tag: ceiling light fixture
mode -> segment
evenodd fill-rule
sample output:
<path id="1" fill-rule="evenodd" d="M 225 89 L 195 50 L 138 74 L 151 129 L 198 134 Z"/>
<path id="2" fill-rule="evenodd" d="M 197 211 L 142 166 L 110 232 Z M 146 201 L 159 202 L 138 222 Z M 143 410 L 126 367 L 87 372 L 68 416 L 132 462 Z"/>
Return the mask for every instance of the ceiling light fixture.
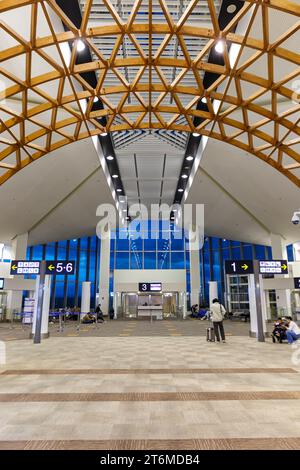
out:
<path id="1" fill-rule="evenodd" d="M 106 132 L 102 132 L 101 136 L 104 137 L 108 135 L 108 133 Z"/>
<path id="2" fill-rule="evenodd" d="M 193 157 L 191 156 L 189 156 L 187 157 L 186 158 L 187 161 L 192 161 L 193 159 Z"/>
<path id="3" fill-rule="evenodd" d="M 120 192 L 122 192 L 122 190 L 123 189 L 119 188 L 115 191 Z"/>
<path id="4" fill-rule="evenodd" d="M 109 155 L 108 157 L 107 155 L 107 160 L 111 160 L 109 161 L 114 160 L 114 157 L 110 155 Z"/>
<path id="5" fill-rule="evenodd" d="M 93 103 L 97 103 L 99 100 L 100 99 L 96 96 L 95 96 L 93 101 L 95 102 Z"/>
<path id="6" fill-rule="evenodd" d="M 185 179 L 188 178 L 188 175 L 184 174 L 182 174 L 181 177 Z"/>
<path id="7" fill-rule="evenodd" d="M 199 133 L 195 132 L 194 131 L 192 135 L 194 136 L 192 137 L 198 137 L 201 135 Z"/>
<path id="8" fill-rule="evenodd" d="M 207 102 L 207 98 L 204 96 L 203 98 L 202 96 L 201 102 L 204 104 L 208 103 Z"/>
<path id="9" fill-rule="evenodd" d="M 224 51 L 225 47 L 224 42 L 223 40 L 219 40 L 216 45 L 215 47 L 215 51 L 220 54 L 222 54 Z"/>
<path id="10" fill-rule="evenodd" d="M 117 174 L 113 174 L 112 177 L 112 178 L 116 178 L 115 179 L 119 177 Z"/>
<path id="11" fill-rule="evenodd" d="M 86 47 L 84 43 L 80 38 L 77 42 L 76 47 L 78 52 L 82 52 L 85 48 Z"/>
<path id="12" fill-rule="evenodd" d="M 181 188 L 178 189 L 179 192 L 183 192 L 185 190 Z"/>

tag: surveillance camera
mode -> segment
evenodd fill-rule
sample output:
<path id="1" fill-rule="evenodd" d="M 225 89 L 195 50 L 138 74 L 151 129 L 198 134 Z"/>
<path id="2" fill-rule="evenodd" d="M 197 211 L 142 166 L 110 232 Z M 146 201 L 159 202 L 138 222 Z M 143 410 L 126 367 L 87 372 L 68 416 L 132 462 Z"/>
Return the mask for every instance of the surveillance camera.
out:
<path id="1" fill-rule="evenodd" d="M 299 214 L 295 212 L 293 215 L 292 220 L 291 218 L 291 222 L 295 225 L 298 225 L 300 221 L 300 219 L 298 215 Z"/>

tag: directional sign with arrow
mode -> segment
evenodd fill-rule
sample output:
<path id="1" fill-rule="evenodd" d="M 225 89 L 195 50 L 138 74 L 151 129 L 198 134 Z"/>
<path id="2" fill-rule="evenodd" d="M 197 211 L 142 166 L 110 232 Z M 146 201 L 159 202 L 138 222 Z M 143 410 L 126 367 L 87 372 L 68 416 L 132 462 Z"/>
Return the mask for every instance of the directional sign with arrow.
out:
<path id="1" fill-rule="evenodd" d="M 46 261 L 46 274 L 55 275 L 53 274 L 60 275 L 71 275 L 75 273 L 75 268 L 76 264 L 75 261 L 63 260 L 57 260 L 53 261 Z"/>
<path id="2" fill-rule="evenodd" d="M 40 261 L 15 260 L 11 262 L 10 275 L 15 275 L 36 274 L 36 275 L 40 274 Z"/>
<path id="3" fill-rule="evenodd" d="M 287 260 L 260 260 L 259 262 L 259 266 L 260 274 L 288 274 L 288 264 Z"/>
<path id="4" fill-rule="evenodd" d="M 253 274 L 254 270 L 253 265 L 253 261 L 251 260 L 226 260 L 225 263 L 225 270 L 226 274 Z"/>

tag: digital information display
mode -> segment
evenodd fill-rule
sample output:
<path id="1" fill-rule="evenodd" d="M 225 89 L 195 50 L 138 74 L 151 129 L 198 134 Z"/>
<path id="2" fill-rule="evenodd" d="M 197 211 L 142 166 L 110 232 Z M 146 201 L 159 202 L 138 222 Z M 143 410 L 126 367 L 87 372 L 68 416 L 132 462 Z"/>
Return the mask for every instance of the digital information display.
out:
<path id="1" fill-rule="evenodd" d="M 142 292 L 161 292 L 162 288 L 162 284 L 160 283 L 139 283 L 139 291 Z"/>
<path id="2" fill-rule="evenodd" d="M 225 270 L 226 274 L 252 274 L 254 273 L 253 262 L 252 260 L 226 260 L 225 263 Z"/>
<path id="3" fill-rule="evenodd" d="M 260 260 L 259 263 L 259 270 L 260 274 L 287 274 L 288 272 L 288 264 L 287 260 Z"/>
<path id="4" fill-rule="evenodd" d="M 38 274 L 40 274 L 40 261 L 32 261 L 20 260 L 16 260 L 11 262 L 10 274 L 13 275 Z"/>
<path id="5" fill-rule="evenodd" d="M 3 290 L 4 288 L 4 278 L 0 278 L 0 290 Z"/>
<path id="6" fill-rule="evenodd" d="M 296 289 L 300 289 L 300 277 L 296 277 L 295 279 L 294 277 L 294 286 Z"/>
<path id="7" fill-rule="evenodd" d="M 76 262 L 74 261 L 62 260 L 57 260 L 55 261 L 46 261 L 46 274 L 49 275 L 54 275 L 52 274 L 61 275 L 71 275 L 75 273 L 76 266 Z"/>

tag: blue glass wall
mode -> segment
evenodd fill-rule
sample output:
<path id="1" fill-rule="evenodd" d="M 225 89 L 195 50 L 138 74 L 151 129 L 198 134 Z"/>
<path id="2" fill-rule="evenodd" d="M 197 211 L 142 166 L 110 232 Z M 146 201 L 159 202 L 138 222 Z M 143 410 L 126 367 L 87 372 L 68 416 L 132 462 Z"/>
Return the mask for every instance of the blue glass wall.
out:
<path id="1" fill-rule="evenodd" d="M 161 224 L 150 231 L 151 227 L 149 223 L 139 230 L 143 237 L 136 239 L 136 231 L 118 231 L 114 234 L 115 238 L 111 240 L 110 263 L 110 292 L 113 293 L 113 269 L 186 269 L 187 281 L 187 291 L 190 292 L 190 256 L 188 244 L 184 238 L 172 224 L 165 226 Z M 53 275 L 51 308 L 55 308 L 81 306 L 81 286 L 83 281 L 91 281 L 91 306 L 95 307 L 97 289 L 99 282 L 99 266 L 101 243 L 97 236 L 61 241 L 35 246 L 28 248 L 27 259 L 32 260 L 42 260 L 68 259 L 76 261 L 76 271 L 73 276 Z M 224 260 L 229 259 L 272 259 L 271 247 L 212 237 L 205 237 L 203 248 L 200 251 L 200 268 L 201 302 L 208 303 L 208 281 L 218 281 L 219 296 L 223 301 L 224 285 Z M 288 247 L 288 260 L 293 260 L 292 248 Z"/>

